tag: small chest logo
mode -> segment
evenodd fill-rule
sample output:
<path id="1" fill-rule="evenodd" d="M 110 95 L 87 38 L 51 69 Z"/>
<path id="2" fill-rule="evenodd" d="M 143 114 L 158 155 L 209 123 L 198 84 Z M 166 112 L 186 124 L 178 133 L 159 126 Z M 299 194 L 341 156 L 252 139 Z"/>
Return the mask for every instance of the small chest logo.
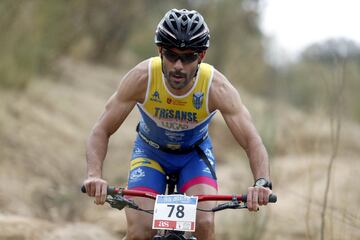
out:
<path id="1" fill-rule="evenodd" d="M 202 107 L 204 94 L 203 92 L 197 92 L 193 94 L 193 105 L 196 109 L 200 109 Z"/>
<path id="2" fill-rule="evenodd" d="M 153 101 L 161 103 L 160 96 L 160 95 L 158 91 L 154 91 L 154 92 L 151 97 L 150 100 Z"/>
<path id="3" fill-rule="evenodd" d="M 173 99 L 169 97 L 167 99 L 167 103 L 173 105 L 181 106 L 185 106 L 187 103 L 186 101 L 175 99 Z"/>

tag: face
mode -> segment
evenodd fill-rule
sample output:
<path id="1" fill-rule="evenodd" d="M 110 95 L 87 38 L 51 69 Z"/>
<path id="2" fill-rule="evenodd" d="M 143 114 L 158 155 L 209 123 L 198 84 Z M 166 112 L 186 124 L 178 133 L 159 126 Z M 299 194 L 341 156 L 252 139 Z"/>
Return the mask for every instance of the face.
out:
<path id="1" fill-rule="evenodd" d="M 163 65 L 163 73 L 167 82 L 170 86 L 172 88 L 177 90 L 185 88 L 192 80 L 196 72 L 201 59 L 200 54 L 191 50 L 167 49 L 161 47 L 160 52 L 162 57 Z"/>

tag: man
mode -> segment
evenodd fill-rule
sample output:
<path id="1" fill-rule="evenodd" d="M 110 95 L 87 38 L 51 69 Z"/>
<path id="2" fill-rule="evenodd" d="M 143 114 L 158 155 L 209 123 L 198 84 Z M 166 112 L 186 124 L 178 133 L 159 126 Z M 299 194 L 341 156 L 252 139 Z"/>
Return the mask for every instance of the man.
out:
<path id="1" fill-rule="evenodd" d="M 236 140 L 246 151 L 255 182 L 254 186 L 248 188 L 247 206 L 250 211 L 256 211 L 259 205 L 266 205 L 271 191 L 271 183 L 269 179 L 269 165 L 267 152 L 251 120 L 250 114 L 243 104 L 237 91 L 223 75 L 211 66 L 202 62 L 209 44 L 209 30 L 202 16 L 195 11 L 173 9 L 167 12 L 156 28 L 155 41 L 160 55 L 141 62 L 126 74 L 116 91 L 107 102 L 105 110 L 93 128 L 87 143 L 87 161 L 88 177 L 84 182 L 88 195 L 94 197 L 97 204 L 103 204 L 105 200 L 107 183 L 102 176 L 102 164 L 106 155 L 109 138 L 121 125 L 136 104 L 141 114 L 141 118 L 137 129 L 138 135 L 134 145 L 128 182 L 128 188 L 148 191 L 163 194 L 166 186 L 166 174 L 176 173 L 178 177 L 177 190 L 188 195 L 217 193 L 217 186 L 215 170 L 215 161 L 212 151 L 211 139 L 208 135 L 208 125 L 213 115 L 219 110 Z M 151 215 L 127 208 L 126 215 L 128 227 L 127 239 L 148 239 L 156 233 L 151 228 Z M 214 240 L 214 214 L 199 212 L 197 216 L 196 236 L 200 239 Z M 144 209 L 151 209 L 155 201 L 134 197 L 133 200 Z M 202 208 L 211 208 L 215 204 L 207 202 L 198 204 Z"/>

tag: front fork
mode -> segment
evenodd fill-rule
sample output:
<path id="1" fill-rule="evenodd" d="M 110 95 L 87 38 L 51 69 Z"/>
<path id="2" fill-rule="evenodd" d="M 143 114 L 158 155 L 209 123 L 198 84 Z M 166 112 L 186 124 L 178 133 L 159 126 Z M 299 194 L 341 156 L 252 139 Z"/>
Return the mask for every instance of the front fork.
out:
<path id="1" fill-rule="evenodd" d="M 167 240 L 165 239 L 172 240 L 197 240 L 197 238 L 193 236 L 192 235 L 190 232 L 176 231 L 162 230 L 158 230 L 156 235 L 153 238 L 153 240 Z"/>

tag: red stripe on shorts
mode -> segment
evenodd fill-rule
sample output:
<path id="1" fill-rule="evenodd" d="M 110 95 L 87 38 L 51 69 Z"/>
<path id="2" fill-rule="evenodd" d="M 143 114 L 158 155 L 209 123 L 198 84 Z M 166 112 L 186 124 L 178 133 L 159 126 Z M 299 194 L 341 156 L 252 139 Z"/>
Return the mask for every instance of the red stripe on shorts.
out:
<path id="1" fill-rule="evenodd" d="M 153 189 L 146 187 L 142 187 L 138 186 L 140 187 L 128 188 L 132 190 L 137 190 L 141 191 L 150 192 L 156 194 L 161 194 Z"/>
<path id="2" fill-rule="evenodd" d="M 184 184 L 183 185 L 180 189 L 180 192 L 185 192 L 191 187 L 198 184 L 205 184 L 209 185 L 213 187 L 217 190 L 218 190 L 218 186 L 216 181 L 212 178 L 204 176 L 200 176 L 191 179 Z"/>

